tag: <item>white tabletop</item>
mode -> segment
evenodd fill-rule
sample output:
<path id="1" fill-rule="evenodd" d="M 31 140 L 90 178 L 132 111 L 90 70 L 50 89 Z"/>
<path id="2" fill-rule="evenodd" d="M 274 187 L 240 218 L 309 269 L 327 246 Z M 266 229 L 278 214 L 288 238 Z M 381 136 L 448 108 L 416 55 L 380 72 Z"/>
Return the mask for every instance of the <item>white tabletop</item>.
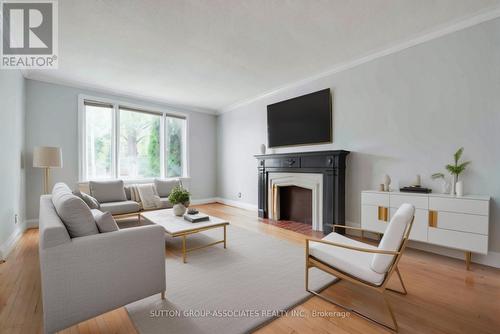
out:
<path id="1" fill-rule="evenodd" d="M 193 231 L 201 228 L 214 227 L 224 225 L 228 225 L 229 221 L 217 217 L 209 216 L 209 221 L 205 221 L 193 223 L 187 221 L 181 216 L 175 216 L 172 209 L 166 209 L 162 210 L 149 211 L 141 213 L 142 218 L 143 217 L 152 223 L 162 226 L 168 234 L 173 235 L 181 234 L 187 232 Z"/>

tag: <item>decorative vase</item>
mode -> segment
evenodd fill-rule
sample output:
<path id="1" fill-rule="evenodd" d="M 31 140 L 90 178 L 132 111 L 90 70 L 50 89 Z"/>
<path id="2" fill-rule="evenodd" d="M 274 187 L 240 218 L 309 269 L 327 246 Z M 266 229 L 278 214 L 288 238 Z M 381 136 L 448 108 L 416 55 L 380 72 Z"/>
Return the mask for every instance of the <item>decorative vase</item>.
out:
<path id="1" fill-rule="evenodd" d="M 443 178 L 442 183 L 442 193 L 445 194 L 450 194 L 451 190 L 451 183 L 447 180 Z"/>
<path id="2" fill-rule="evenodd" d="M 383 181 L 384 187 L 384 191 L 389 191 L 390 189 L 389 187 L 391 183 L 391 179 L 388 174 L 384 175 Z"/>
<path id="3" fill-rule="evenodd" d="M 456 192 L 456 196 L 463 196 L 464 194 L 464 192 L 463 181 L 458 181 L 456 184 L 455 188 Z"/>
<path id="4" fill-rule="evenodd" d="M 264 154 L 266 153 L 266 146 L 265 144 L 261 144 L 260 149 L 261 154 L 265 155 Z"/>
<path id="5" fill-rule="evenodd" d="M 176 216 L 182 216 L 186 212 L 186 208 L 183 204 L 179 203 L 173 206 L 173 211 Z"/>

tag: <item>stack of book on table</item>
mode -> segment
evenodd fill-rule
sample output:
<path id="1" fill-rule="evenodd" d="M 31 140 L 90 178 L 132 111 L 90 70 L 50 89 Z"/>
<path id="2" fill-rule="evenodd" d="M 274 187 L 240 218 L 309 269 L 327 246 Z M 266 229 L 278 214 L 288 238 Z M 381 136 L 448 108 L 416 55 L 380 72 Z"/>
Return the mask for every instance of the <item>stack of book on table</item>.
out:
<path id="1" fill-rule="evenodd" d="M 196 213 L 198 214 L 185 214 L 184 217 L 185 220 L 193 223 L 205 221 L 207 221 L 209 220 L 209 216 L 205 214 L 201 213 Z"/>

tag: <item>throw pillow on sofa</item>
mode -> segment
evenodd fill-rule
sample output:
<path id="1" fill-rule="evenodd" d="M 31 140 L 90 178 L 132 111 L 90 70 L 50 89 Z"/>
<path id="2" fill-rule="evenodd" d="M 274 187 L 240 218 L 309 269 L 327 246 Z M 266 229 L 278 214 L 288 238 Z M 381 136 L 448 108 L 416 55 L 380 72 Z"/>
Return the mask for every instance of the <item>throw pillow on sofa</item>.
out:
<path id="1" fill-rule="evenodd" d="M 100 205 L 98 201 L 93 197 L 79 190 L 74 190 L 73 193 L 74 195 L 79 197 L 80 198 L 88 205 L 90 209 L 99 209 L 100 207 Z"/>
<path id="2" fill-rule="evenodd" d="M 52 197 L 52 201 L 57 213 L 66 227 L 71 238 L 81 237 L 100 233 L 99 232 L 90 209 L 82 199 L 74 195 L 66 184 L 62 183 L 58 183 L 53 187 Z"/>
<path id="3" fill-rule="evenodd" d="M 180 181 L 177 179 L 170 180 L 160 179 L 156 178 L 154 181 L 157 192 L 160 197 L 168 197 L 175 186 L 180 185 Z"/>
<path id="4" fill-rule="evenodd" d="M 115 202 L 126 201 L 127 197 L 125 192 L 123 180 L 115 180 L 111 181 L 89 181 L 89 186 L 91 195 L 100 203 Z"/>
<path id="5" fill-rule="evenodd" d="M 116 222 L 111 213 L 107 212 L 103 212 L 99 210 L 95 209 L 94 209 L 92 210 L 91 211 L 93 216 L 96 224 L 100 233 L 104 233 L 117 231 L 120 229 L 119 228 Z"/>

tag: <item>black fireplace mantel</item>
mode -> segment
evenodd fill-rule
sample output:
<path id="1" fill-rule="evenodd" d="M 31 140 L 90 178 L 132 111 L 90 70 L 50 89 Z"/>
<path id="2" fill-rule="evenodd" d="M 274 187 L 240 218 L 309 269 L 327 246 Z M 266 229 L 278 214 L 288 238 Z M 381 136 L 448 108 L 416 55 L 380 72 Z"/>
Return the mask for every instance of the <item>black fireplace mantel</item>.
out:
<path id="1" fill-rule="evenodd" d="M 279 154 L 267 154 L 255 156 L 258 161 L 258 213 L 260 218 L 268 218 L 268 179 L 269 173 L 277 172 L 298 173 L 314 173 L 323 174 L 323 232 L 327 234 L 333 231 L 332 225 L 335 224 L 345 225 L 345 178 L 346 156 L 351 152 L 342 150 L 336 150 L 334 151 L 324 151 L 293 153 Z"/>

